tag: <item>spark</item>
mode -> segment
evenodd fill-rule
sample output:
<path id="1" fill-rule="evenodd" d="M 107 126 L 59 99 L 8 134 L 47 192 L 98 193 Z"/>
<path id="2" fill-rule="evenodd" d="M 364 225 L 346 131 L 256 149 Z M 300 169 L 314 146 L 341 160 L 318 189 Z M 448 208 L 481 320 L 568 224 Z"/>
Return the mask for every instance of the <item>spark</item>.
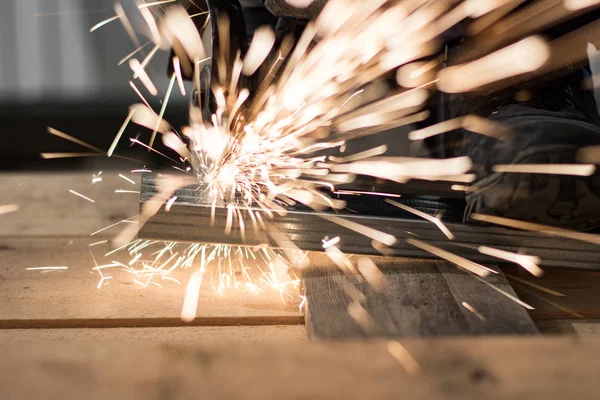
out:
<path id="1" fill-rule="evenodd" d="M 73 190 L 69 190 L 69 192 L 86 200 L 92 203 L 96 203 L 94 202 L 96 201 L 79 193 Z"/>
<path id="2" fill-rule="evenodd" d="M 166 4 L 175 2 L 177 0 L 160 0 L 162 1 L 157 1 L 149 3 L 145 3 L 138 5 L 138 8 L 141 9 L 152 7 L 154 6 Z"/>
<path id="3" fill-rule="evenodd" d="M 450 231 L 440 219 L 441 218 L 434 217 L 428 214 L 413 208 L 389 199 L 384 200 L 388 203 L 420 217 L 435 224 L 438 228 L 448 239 L 453 240 L 454 236 Z"/>
<path id="4" fill-rule="evenodd" d="M 98 283 L 96 287 L 96 289 L 100 289 L 103 285 L 106 280 L 112 279 L 112 276 L 101 276 L 101 278 Z"/>
<path id="5" fill-rule="evenodd" d="M 190 277 L 187 286 L 181 313 L 181 319 L 186 322 L 191 322 L 196 316 L 199 297 L 200 292 L 200 288 L 203 280 L 203 276 L 201 271 L 195 271 Z"/>
<path id="6" fill-rule="evenodd" d="M 141 191 L 129 190 L 118 189 L 114 191 L 116 192 L 114 193 L 124 193 L 139 194 L 140 192 Z"/>
<path id="7" fill-rule="evenodd" d="M 379 231 L 375 229 L 343 218 L 328 215 L 324 215 L 321 217 L 346 228 L 378 241 L 388 246 L 392 246 L 396 242 L 396 238 L 392 235 Z"/>
<path id="8" fill-rule="evenodd" d="M 534 310 L 535 308 L 526 303 L 522 301 L 518 298 L 507 292 L 491 284 L 484 279 L 478 276 L 474 276 L 476 279 L 488 286 L 494 290 L 500 293 L 506 297 L 512 300 L 516 303 L 520 305 L 529 310 Z"/>
<path id="9" fill-rule="evenodd" d="M 337 236 L 332 239 L 324 241 L 322 246 L 325 250 L 326 249 L 340 242 L 340 240 L 341 240 L 339 236 Z"/>
<path id="10" fill-rule="evenodd" d="M 96 266 L 97 267 L 92 268 L 92 270 L 97 271 L 99 271 L 103 269 L 119 267 L 122 265 L 119 263 L 114 262 L 109 264 Z"/>
<path id="11" fill-rule="evenodd" d="M 97 183 L 102 182 L 103 178 L 101 177 L 102 173 L 102 171 L 98 171 L 100 172 L 96 175 L 97 174 L 93 174 L 93 177 L 91 183 L 92 185 Z"/>
<path id="12" fill-rule="evenodd" d="M 430 92 L 436 87 L 450 93 L 468 92 L 526 74 L 541 74 L 572 58 L 559 56 L 568 50 L 534 35 L 519 41 L 524 32 L 541 31 L 541 24 L 567 16 L 562 12 L 535 19 L 545 5 L 517 12 L 519 18 L 502 18 L 522 0 L 447 2 L 396 2 L 385 0 L 362 2 L 330 1 L 317 19 L 309 23 L 297 42 L 285 38 L 275 49 L 275 35 L 269 27 L 259 28 L 245 56 L 230 53 L 229 21 L 219 21 L 220 51 L 214 54 L 218 78 L 211 82 L 216 108 L 207 119 L 198 109 L 190 111 L 190 125 L 182 129 L 182 137 L 163 118 L 176 81 L 182 94 L 186 94 L 182 75 L 194 75 L 194 88 L 200 92 L 200 68 L 207 59 L 200 32 L 182 6 L 168 7 L 158 23 L 148 8 L 173 2 L 166 0 L 138 4 L 152 40 L 142 46 L 120 3 L 115 5 L 116 14 L 137 47 L 125 57 L 133 73 L 154 97 L 159 93 L 145 69 L 161 47 L 174 49 L 173 73 L 158 115 L 132 81 L 130 85 L 144 104 L 135 104 L 107 152 L 51 128 L 49 132 L 102 154 L 112 155 L 130 121 L 153 131 L 149 146 L 134 138 L 130 141 L 171 160 L 174 168 L 189 173 L 190 178 L 176 178 L 162 185 L 150 203 L 144 205 L 137 221 L 123 220 L 92 234 L 126 222 L 125 228 L 113 242 L 117 251 L 130 252 L 130 266 L 118 262 L 116 266 L 135 276 L 137 285 L 161 285 L 153 280 L 180 282 L 168 275 L 174 270 L 200 264 L 188 282 L 181 319 L 189 321 L 196 316 L 203 274 L 209 270 L 220 293 L 233 287 L 260 293 L 262 284 L 270 286 L 283 300 L 291 296 L 285 289 L 298 284 L 298 280 L 287 276 L 294 266 L 308 266 L 308 258 L 289 237 L 267 220 L 286 213 L 289 205 L 304 204 L 315 210 L 342 209 L 346 203 L 329 195 L 363 195 L 396 197 L 400 194 L 335 189 L 336 185 L 351 183 L 358 174 L 404 183 L 412 179 L 469 183 L 476 178 L 471 160 L 467 156 L 449 159 L 386 157 L 387 144 L 352 154 L 344 153 L 349 141 L 385 130 L 425 120 L 429 115 Z M 141 255 L 156 243 L 133 239 L 141 226 L 164 205 L 168 211 L 176 199 L 174 191 L 193 184 L 207 196 L 213 226 L 216 207 L 227 207 L 226 231 L 245 234 L 249 215 L 261 242 L 274 242 L 281 250 L 262 247 L 250 252 L 237 246 L 191 244 L 184 250 L 174 242 L 157 244 L 163 248 L 148 258 Z M 495 27 L 510 31 L 507 35 L 482 35 L 475 38 L 485 57 L 465 57 L 461 64 L 444 67 L 440 34 L 467 18 L 475 20 L 471 32 L 499 21 Z M 470 115 L 412 132 L 410 138 L 418 141 L 454 129 L 464 129 L 505 141 L 511 133 L 497 122 Z M 397 237 L 361 223 L 368 218 L 346 218 L 323 214 L 324 219 L 372 239 L 372 246 L 383 254 L 393 254 Z M 409 243 L 481 276 L 495 271 L 419 240 L 407 239 Z M 362 295 L 350 282 L 339 281 L 354 300 L 347 310 L 364 330 L 378 330 L 375 321 L 358 302 Z M 377 266 L 367 258 L 358 258 L 356 279 L 363 279 L 377 291 L 389 288 Z M 327 255 L 342 268 L 353 270 L 353 261 L 336 247 L 340 236 L 323 242 Z M 538 259 L 481 246 L 487 254 L 517 261 L 536 274 Z M 180 155 L 179 161 L 153 149 L 156 134 L 161 132 L 164 143 Z M 435 224 L 450 240 L 454 237 L 440 219 L 409 207 L 405 209 Z M 551 234 L 600 243 L 596 236 L 551 228 Z M 251 258 L 262 263 L 260 278 L 253 282 L 245 264 Z M 394 73 L 402 87 L 392 93 L 377 86 Z M 251 93 L 243 76 L 259 75 L 260 85 Z M 150 43 L 155 45 L 141 63 L 133 57 Z M 561 165 L 581 171 L 592 174 L 594 165 Z M 518 222 L 520 229 L 548 231 L 547 227 Z M 343 156 L 323 157 L 325 150 L 338 148 Z M 393 343 L 391 352 L 399 360 L 407 357 Z M 582 149 L 577 161 L 593 153 L 593 149 Z M 453 190 L 474 191 L 465 185 L 452 185 Z M 572 8 L 593 0 L 572 0 Z M 119 189 L 117 193 L 140 193 Z M 514 170 L 515 166 L 495 166 Z"/>
<path id="13" fill-rule="evenodd" d="M 132 170 L 129 172 L 134 173 L 152 173 L 152 170 L 144 169 L 134 169 L 136 170 Z"/>
<path id="14" fill-rule="evenodd" d="M 372 240 L 371 242 L 371 246 L 381 254 L 383 255 L 387 255 L 391 256 L 395 254 L 394 250 L 386 246 L 382 243 L 376 240 Z"/>
<path id="15" fill-rule="evenodd" d="M 51 153 L 45 152 L 47 153 L 40 153 L 40 156 L 44 159 L 53 159 L 68 158 L 91 157 L 101 157 L 105 155 L 98 153 L 85 153 L 63 152 L 55 152 Z"/>
<path id="16" fill-rule="evenodd" d="M 487 276 L 490 272 L 495 273 L 496 272 L 486 267 L 449 252 L 427 243 L 414 239 L 407 239 L 406 241 L 410 244 L 432 254 L 448 261 L 472 273 L 481 277 Z"/>
<path id="17" fill-rule="evenodd" d="M 117 175 L 130 183 L 135 185 L 135 181 L 134 181 L 127 177 L 121 174 Z"/>
<path id="18" fill-rule="evenodd" d="M 159 93 L 148 75 L 140 63 L 137 59 L 132 59 L 129 61 L 129 65 L 135 76 L 140 79 L 141 82 L 151 95 L 155 96 Z"/>
<path id="19" fill-rule="evenodd" d="M 254 34 L 249 48 L 243 62 L 243 66 L 242 71 L 244 75 L 249 76 L 253 74 L 263 62 L 269 53 L 275 41 L 275 35 L 272 29 L 268 26 L 264 26 L 257 29 Z"/>
<path id="20" fill-rule="evenodd" d="M 456 118 L 438 123 L 422 129 L 411 131 L 409 134 L 409 140 L 423 140 L 431 137 L 462 128 L 463 129 L 483 135 L 495 138 L 499 140 L 506 140 L 509 136 L 508 129 L 501 124 L 497 122 L 474 115 L 468 115 Z"/>
<path id="21" fill-rule="evenodd" d="M 152 130 L 158 125 L 159 127 L 158 131 L 165 134 L 171 131 L 172 129 L 171 125 L 159 117 L 150 107 L 145 104 L 134 104 L 129 108 L 135 109 L 136 113 L 132 119 L 133 122 L 140 125 Z M 130 138 L 131 141 L 135 141 L 140 142 L 136 140 L 138 139 Z"/>
<path id="22" fill-rule="evenodd" d="M 302 299 L 301 302 L 300 302 L 298 307 L 301 312 L 303 310 L 306 303 L 306 296 L 304 296 L 300 295 L 301 299 Z"/>
<path id="23" fill-rule="evenodd" d="M 463 306 L 464 307 L 472 313 L 479 319 L 482 321 L 485 321 L 486 319 L 485 317 L 469 304 L 468 303 L 463 301 L 461 303 Z"/>
<path id="24" fill-rule="evenodd" d="M 564 164 L 522 164 L 502 165 L 498 164 L 493 166 L 493 170 L 496 172 L 515 173 L 553 174 L 581 176 L 589 176 L 595 173 L 596 167 L 592 165 Z"/>
<path id="25" fill-rule="evenodd" d="M 127 126 L 133 117 L 135 113 L 135 109 L 131 109 L 129 113 L 123 124 L 119 130 L 109 149 L 106 156 L 110 157 L 113 155 L 114 151 L 116 148 L 119 141 Z"/>
<path id="26" fill-rule="evenodd" d="M 141 70 L 144 70 L 160 48 L 159 46 L 155 46 L 149 53 L 142 61 L 140 64 Z M 140 70 L 138 68 L 138 72 L 134 72 L 133 78 L 136 79 L 139 77 L 139 72 Z"/>
<path id="27" fill-rule="evenodd" d="M 376 196 L 389 197 L 400 198 L 401 196 L 400 194 L 396 194 L 380 192 L 359 191 L 357 190 L 337 190 L 339 191 L 334 191 L 335 194 L 348 195 L 371 195 Z"/>
<path id="28" fill-rule="evenodd" d="M 193 18 L 201 15 L 205 15 L 209 13 L 209 11 L 203 11 L 205 12 L 200 12 L 195 14 L 191 14 L 190 17 L 191 18 Z"/>
<path id="29" fill-rule="evenodd" d="M 347 307 L 347 311 L 350 316 L 358 325 L 364 332 L 369 334 L 373 334 L 378 331 L 378 327 L 375 321 L 364 308 L 361 304 L 353 300 Z"/>
<path id="30" fill-rule="evenodd" d="M 465 191 L 465 192 L 477 190 L 473 188 L 468 186 L 462 185 L 452 185 L 451 188 L 451 190 L 458 191 Z"/>
<path id="31" fill-rule="evenodd" d="M 138 260 L 142 257 L 143 253 L 138 253 L 135 257 L 130 260 L 128 264 L 130 266 L 134 265 Z"/>
<path id="32" fill-rule="evenodd" d="M 176 163 L 177 163 L 177 161 L 173 159 L 158 151 L 134 138 L 130 138 L 130 140 L 131 142 L 139 145 L 146 148 L 150 151 L 154 152 Z"/>
<path id="33" fill-rule="evenodd" d="M 557 303 L 537 294 L 521 285 L 521 290 L 523 290 L 528 293 L 529 293 L 538 299 L 559 309 L 576 318 L 583 319 L 584 319 L 584 316 L 562 305 Z"/>
<path id="34" fill-rule="evenodd" d="M 175 202 L 177 200 L 177 196 L 172 196 L 168 201 L 165 206 L 165 210 L 168 212 L 169 212 L 172 206 Z"/>
<path id="35" fill-rule="evenodd" d="M 106 243 L 108 243 L 108 240 L 103 240 L 99 241 L 89 244 L 88 247 L 91 247 Z"/>
<path id="36" fill-rule="evenodd" d="M 593 6 L 600 4 L 600 0 L 564 0 L 564 5 L 567 10 L 569 10 L 574 11 Z"/>
<path id="37" fill-rule="evenodd" d="M 67 134 L 50 127 L 46 128 L 50 134 L 57 136 L 90 149 L 95 151 L 98 153 L 104 153 L 104 151 L 96 147 L 82 141 Z"/>
<path id="38" fill-rule="evenodd" d="M 529 231 L 537 231 L 549 235 L 562 237 L 594 244 L 600 244 L 600 235 L 573 231 L 565 229 L 512 219 L 476 213 L 472 213 L 470 218 L 475 220 L 509 227 Z"/>
<path id="39" fill-rule="evenodd" d="M 421 140 L 453 130 L 460 129 L 462 126 L 463 121 L 463 117 L 457 118 L 441 122 L 437 124 L 418 130 L 414 130 L 410 132 L 408 136 L 410 140 Z"/>
<path id="40" fill-rule="evenodd" d="M 181 285 L 181 282 L 175 278 L 167 276 L 162 276 L 161 279 L 166 280 L 168 280 L 176 283 L 180 285 Z"/>
<path id="41" fill-rule="evenodd" d="M 467 64 L 449 67 L 442 70 L 438 73 L 438 87 L 443 91 L 449 93 L 457 93 L 469 91 L 488 84 L 517 75 L 535 71 L 544 65 L 550 57 L 550 48 L 544 39 L 538 36 L 531 36 L 480 59 Z"/>
<path id="42" fill-rule="evenodd" d="M 66 266 L 44 266 L 42 267 L 34 267 L 24 268 L 27 270 L 32 270 L 47 271 L 66 270 L 69 268 Z"/>
<path id="43" fill-rule="evenodd" d="M 88 31 L 93 32 L 103 26 L 107 25 L 107 24 L 120 18 L 119 15 L 115 15 L 100 22 L 93 26 L 93 27 Z"/>
<path id="44" fill-rule="evenodd" d="M 346 157 L 341 158 L 330 156 L 329 159 L 339 163 L 346 163 L 355 161 L 376 156 L 384 154 L 387 150 L 387 145 L 381 145 L 374 148 L 350 155 Z"/>
<path id="45" fill-rule="evenodd" d="M 152 108 L 146 99 L 139 90 L 135 84 L 131 81 L 129 81 L 129 84 L 130 86 L 142 101 L 144 104 L 148 109 L 152 109 Z"/>
<path id="46" fill-rule="evenodd" d="M 421 368 L 419 364 L 413 356 L 408 352 L 406 348 L 397 341 L 396 340 L 387 342 L 387 349 L 390 354 L 404 369 L 410 376 L 416 376 L 420 374 Z"/>
<path id="47" fill-rule="evenodd" d="M 19 207 L 17 204 L 10 204 L 6 205 L 0 205 L 0 215 L 5 214 L 6 214 L 18 211 Z"/>
<path id="48" fill-rule="evenodd" d="M 153 145 L 157 132 L 160 128 L 160 122 L 162 119 L 166 110 L 171 94 L 176 78 L 175 74 L 171 77 L 170 82 L 162 104 L 157 123 L 154 129 L 149 143 L 149 147 L 153 147 Z"/>
<path id="49" fill-rule="evenodd" d="M 178 84 L 182 96 L 186 96 L 186 93 L 182 76 L 181 68 L 179 58 L 175 56 L 172 61 L 173 61 L 173 65 Z"/>
<path id="50" fill-rule="evenodd" d="M 358 259 L 357 264 L 358 270 L 368 283 L 376 292 L 381 293 L 389 293 L 390 289 L 390 284 L 388 280 L 385 276 L 377 266 L 372 260 L 366 257 L 362 257 Z"/>
<path id="51" fill-rule="evenodd" d="M 507 278 L 518 282 L 525 285 L 532 287 L 536 289 L 554 296 L 561 297 L 565 297 L 565 295 L 561 293 L 556 291 L 528 281 L 514 276 L 506 273 L 503 274 L 507 277 Z"/>
<path id="52" fill-rule="evenodd" d="M 486 246 L 479 246 L 478 251 L 482 254 L 490 255 L 491 256 L 513 262 L 520 265 L 534 276 L 538 277 L 542 275 L 543 271 L 538 265 L 541 260 L 537 257 L 518 254 Z"/>
<path id="53" fill-rule="evenodd" d="M 130 38 L 137 47 L 141 46 L 134 29 L 125 12 L 122 6 L 118 1 L 114 5 L 114 9 L 116 14 L 119 18 L 122 24 Z"/>
<path id="54" fill-rule="evenodd" d="M 136 54 L 150 44 L 153 41 L 148 41 L 148 42 L 141 46 L 137 48 L 133 51 L 125 56 L 124 58 L 119 61 L 118 66 L 119 66 L 126 62 L 127 61 Z"/>
<path id="55" fill-rule="evenodd" d="M 89 235 L 92 236 L 93 236 L 104 231 L 120 224 L 124 222 L 124 221 L 128 221 L 134 218 L 135 218 L 139 217 L 136 215 L 136 216 L 128 218 L 128 219 L 117 222 L 99 230 L 94 232 Z"/>

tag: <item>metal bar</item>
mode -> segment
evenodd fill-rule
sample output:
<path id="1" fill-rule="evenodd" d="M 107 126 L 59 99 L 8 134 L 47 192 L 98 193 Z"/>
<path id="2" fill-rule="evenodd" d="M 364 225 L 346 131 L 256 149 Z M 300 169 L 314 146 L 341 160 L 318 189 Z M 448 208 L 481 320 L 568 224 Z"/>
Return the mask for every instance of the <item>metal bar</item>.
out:
<path id="1" fill-rule="evenodd" d="M 473 261 L 485 263 L 499 263 L 498 259 L 478 252 L 477 247 L 483 245 L 513 252 L 522 251 L 526 254 L 541 257 L 541 266 L 600 270 L 599 246 L 593 244 L 551 236 L 536 232 L 527 232 L 496 227 L 468 225 L 456 222 L 445 223 L 456 238 L 450 242 L 432 222 L 414 218 L 401 210 L 387 208 L 383 198 L 369 197 L 367 204 L 358 196 L 348 196 L 349 208 L 360 206 L 372 215 L 347 213 L 321 213 L 303 209 L 290 209 L 285 217 L 275 216 L 270 222 L 303 250 L 323 251 L 323 238 L 340 236 L 341 240 L 337 245 L 340 250 L 349 254 L 380 255 L 372 245 L 371 239 L 323 218 L 334 215 L 392 235 L 397 239 L 387 255 L 407 257 L 432 258 L 436 257 L 406 242 L 410 238 L 422 240 Z M 174 241 L 256 245 L 262 243 L 276 244 L 263 232 L 253 230 L 250 216 L 246 210 L 242 211 L 245 224 L 244 240 L 235 217 L 231 233 L 225 235 L 226 208 L 221 206 L 215 208 L 215 226 L 211 227 L 211 205 L 201 201 L 201 192 L 195 187 L 189 187 L 176 192 L 177 199 L 168 213 L 163 208 L 139 231 L 139 237 Z M 155 178 L 148 174 L 142 180 L 141 203 L 148 201 L 155 192 Z"/>

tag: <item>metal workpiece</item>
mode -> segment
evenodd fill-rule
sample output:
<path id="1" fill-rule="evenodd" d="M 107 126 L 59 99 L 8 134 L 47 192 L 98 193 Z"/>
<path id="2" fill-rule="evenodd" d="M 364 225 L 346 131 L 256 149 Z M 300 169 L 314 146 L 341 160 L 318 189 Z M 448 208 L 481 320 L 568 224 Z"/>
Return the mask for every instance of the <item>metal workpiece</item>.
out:
<path id="1" fill-rule="evenodd" d="M 449 209 L 445 215 L 450 219 L 445 224 L 455 237 L 450 241 L 436 225 L 386 203 L 385 198 L 377 196 L 339 196 L 348 203 L 346 209 L 340 212 L 318 212 L 302 207 L 290 207 L 285 216 L 275 214 L 273 219 L 264 218 L 266 222 L 282 234 L 298 248 L 308 251 L 324 251 L 323 241 L 340 236 L 340 241 L 335 245 L 344 253 L 353 254 L 378 255 L 382 254 L 373 246 L 373 239 L 331 221 L 332 216 L 394 236 L 396 242 L 385 248 L 386 255 L 408 257 L 437 259 L 438 257 L 409 243 L 407 239 L 415 239 L 437 247 L 472 261 L 483 263 L 498 263 L 504 261 L 478 252 L 479 245 L 539 257 L 542 267 L 563 267 L 585 269 L 600 269 L 600 261 L 597 256 L 598 245 L 537 232 L 530 232 L 485 225 L 469 225 L 461 223 L 455 210 Z M 173 241 L 243 245 L 253 246 L 265 243 L 280 248 L 283 243 L 275 240 L 262 229 L 253 229 L 252 220 L 247 209 L 239 208 L 244 222 L 243 234 L 237 216 L 234 216 L 230 234 L 225 232 L 228 209 L 221 203 L 214 208 L 214 225 L 211 225 L 212 203 L 206 198 L 200 185 L 193 185 L 176 191 L 177 198 L 168 211 L 163 207 L 139 231 L 139 238 Z M 145 174 L 142 181 L 141 203 L 148 201 L 156 192 L 156 177 L 152 174 Z M 421 201 L 400 198 L 396 200 L 433 215 L 437 214 L 433 208 L 438 203 L 426 200 Z M 262 211 L 259 207 L 252 211 Z"/>

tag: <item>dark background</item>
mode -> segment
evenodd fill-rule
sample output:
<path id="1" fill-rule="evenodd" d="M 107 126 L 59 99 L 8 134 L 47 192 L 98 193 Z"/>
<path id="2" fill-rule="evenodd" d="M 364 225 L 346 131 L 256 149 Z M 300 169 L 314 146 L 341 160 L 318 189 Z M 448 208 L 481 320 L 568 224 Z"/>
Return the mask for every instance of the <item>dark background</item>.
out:
<path id="1" fill-rule="evenodd" d="M 90 161 L 72 160 L 41 160 L 40 152 L 85 152 L 87 149 L 46 133 L 48 125 L 103 149 L 108 148 L 128 113 L 130 103 L 140 102 L 128 83 L 131 78 L 131 71 L 126 63 L 117 67 L 118 62 L 136 48 L 119 21 L 114 21 L 90 34 L 89 29 L 99 22 L 114 15 L 114 0 L 1 0 L 0 8 L 0 169 L 25 169 L 83 165 Z M 158 110 L 168 84 L 167 67 L 170 53 L 160 50 L 146 69 L 159 91 L 159 95 L 154 98 L 146 92 L 141 84 L 135 83 L 151 104 Z M 149 133 L 131 123 L 115 153 L 136 158 L 143 162 L 156 163 L 159 159 L 140 148 L 130 147 L 127 138 L 138 135 L 147 143 Z M 180 126 L 187 121 L 187 100 L 175 88 L 165 117 L 176 126 Z M 149 44 L 136 56 L 140 61 L 153 47 Z"/>

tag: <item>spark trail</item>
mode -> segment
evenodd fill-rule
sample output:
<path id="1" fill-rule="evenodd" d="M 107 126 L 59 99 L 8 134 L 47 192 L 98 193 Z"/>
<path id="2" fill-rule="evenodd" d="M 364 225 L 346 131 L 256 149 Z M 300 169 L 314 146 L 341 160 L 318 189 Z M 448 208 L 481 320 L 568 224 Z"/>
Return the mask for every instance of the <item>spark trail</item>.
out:
<path id="1" fill-rule="evenodd" d="M 146 22 L 150 41 L 126 57 L 134 74 L 154 97 L 158 91 L 144 68 L 158 50 L 172 48 L 176 54 L 172 61 L 175 70 L 158 114 L 132 85 L 145 104 L 135 104 L 108 152 L 111 156 L 130 121 L 153 131 L 148 146 L 136 138 L 129 140 L 170 159 L 176 169 L 186 172 L 190 178 L 174 180 L 158 188 L 158 193 L 140 213 L 139 224 L 131 224 L 113 241 L 119 249 L 131 244 L 138 229 L 166 203 L 169 209 L 175 201 L 175 191 L 185 186 L 196 185 L 200 196 L 211 205 L 228 208 L 226 232 L 235 222 L 243 233 L 248 229 L 264 232 L 286 251 L 288 267 L 306 265 L 292 241 L 270 228 L 267 220 L 286 213 L 286 207 L 299 203 L 314 210 L 340 211 L 346 204 L 334 197 L 338 185 L 350 183 L 360 174 L 402 183 L 415 179 L 470 183 L 475 179 L 469 157 L 435 159 L 386 156 L 388 146 L 383 145 L 367 151 L 342 156 L 348 141 L 428 119 L 427 105 L 436 89 L 451 93 L 472 91 L 527 74 L 532 77 L 549 71 L 556 48 L 567 59 L 562 41 L 548 42 L 524 22 L 537 18 L 529 7 L 505 20 L 521 17 L 520 40 L 512 44 L 489 37 L 489 26 L 502 26 L 506 2 L 452 1 L 330 0 L 317 18 L 309 23 L 298 40 L 288 36 L 279 41 L 270 27 L 260 27 L 246 54 L 230 51 L 229 21 L 222 17 L 218 22 L 219 47 L 210 57 L 191 18 L 181 6 L 162 7 L 170 1 L 140 3 L 137 8 Z M 163 118 L 175 81 L 184 94 L 183 73 L 192 67 L 193 84 L 200 93 L 200 67 L 210 60 L 214 69 L 211 90 L 216 106 L 208 118 L 201 111 L 203 104 L 190 109 L 190 124 L 179 132 Z M 417 141 L 461 127 L 503 141 L 511 136 L 500 124 L 472 115 L 413 132 L 410 138 Z M 474 45 L 465 49 L 470 58 L 460 65 L 444 68 L 440 56 L 444 45 L 441 34 L 459 23 L 468 23 Z M 497 172 L 589 175 L 595 171 L 594 165 L 566 166 L 496 166 Z M 374 247 L 383 251 L 397 242 L 393 235 L 331 215 L 326 219 L 372 238 Z M 422 241 L 409 239 L 411 244 L 453 262 L 476 275 L 487 275 L 489 269 Z M 196 277 L 189 285 L 184 318 L 190 319 L 203 277 Z M 454 236 L 439 219 L 405 206 L 400 207 L 436 224 L 450 240 Z M 155 136 L 180 156 L 180 162 L 153 149 Z M 119 6 L 117 16 L 98 24 L 95 28 L 119 18 L 134 39 L 139 40 Z M 141 62 L 133 56 L 150 42 L 154 45 L 152 52 Z M 550 233 L 589 241 L 589 235 L 580 236 L 555 229 Z M 391 73 L 397 76 L 398 86 L 391 88 L 383 84 Z M 492 249 L 496 257 L 507 259 L 516 255 Z M 224 254 L 239 251 L 234 247 L 214 247 Z M 263 280 L 278 288 L 278 281 L 269 274 Z M 64 133 L 51 129 L 52 133 L 80 143 Z M 323 247 L 334 252 L 335 243 L 326 241 Z M 584 32 L 600 31 L 596 25 L 590 24 Z M 520 225 L 516 228 L 539 230 L 539 226 Z M 278 252 L 266 253 L 264 257 L 284 257 Z M 163 269 L 151 265 L 152 273 L 162 274 Z M 161 4 L 160 12 L 151 13 L 147 10 Z M 526 266 L 537 269 L 534 257 Z M 456 190 L 470 190 L 467 186 L 455 185 Z M 175 266 L 186 264 L 174 256 Z M 486 48 L 488 53 L 478 54 L 479 48 Z"/>

